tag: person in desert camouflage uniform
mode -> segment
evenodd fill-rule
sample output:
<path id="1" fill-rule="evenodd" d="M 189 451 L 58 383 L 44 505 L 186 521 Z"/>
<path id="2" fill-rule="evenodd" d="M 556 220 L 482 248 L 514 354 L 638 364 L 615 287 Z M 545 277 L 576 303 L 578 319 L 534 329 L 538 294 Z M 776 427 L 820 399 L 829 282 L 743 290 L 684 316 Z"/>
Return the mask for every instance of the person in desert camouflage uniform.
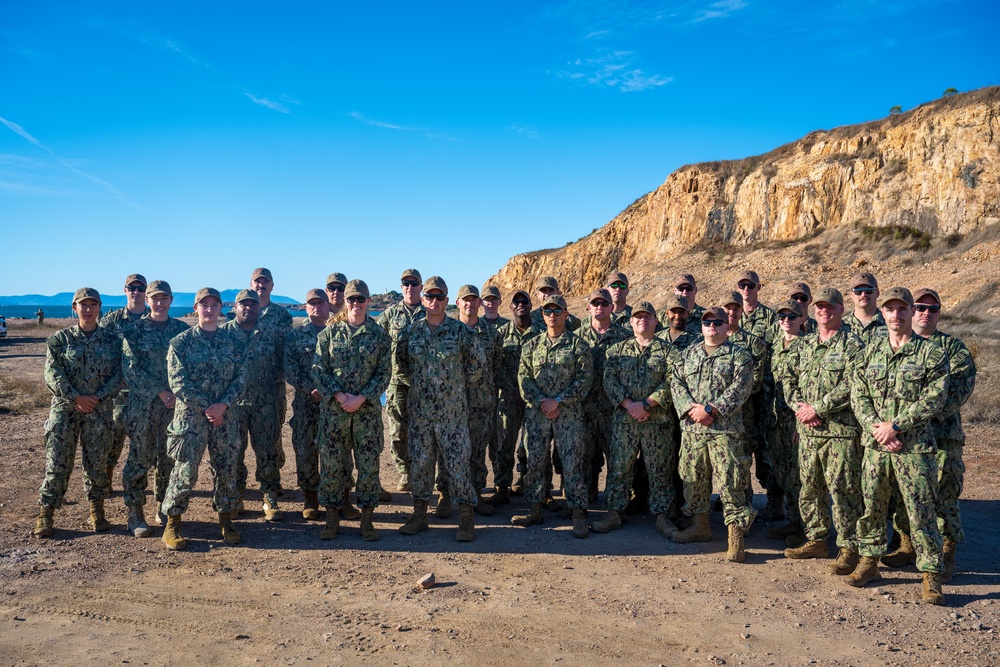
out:
<path id="1" fill-rule="evenodd" d="M 128 529 L 136 537 L 149 537 L 152 532 L 144 517 L 145 494 L 150 469 L 155 467 L 154 496 L 157 506 L 156 519 L 163 524 L 161 508 L 173 464 L 166 452 L 167 430 L 172 419 L 176 400 L 169 386 L 166 363 L 170 340 L 190 327 L 184 322 L 169 316 L 169 309 L 173 299 L 169 283 L 155 279 L 148 286 L 145 293 L 151 311 L 123 333 L 123 376 L 129 388 L 124 420 L 129 438 L 129 449 L 122 475 L 124 503 L 128 509 Z"/>
<path id="2" fill-rule="evenodd" d="M 843 317 L 843 324 L 867 344 L 871 344 L 873 338 L 887 336 L 886 320 L 876 304 L 880 294 L 877 281 L 874 275 L 868 272 L 859 272 L 851 280 L 851 296 L 855 309 Z"/>
<path id="3" fill-rule="evenodd" d="M 949 367 L 946 350 L 912 331 L 913 297 L 906 288 L 895 287 L 880 295 L 879 304 L 885 314 L 888 336 L 872 339 L 866 350 L 864 361 L 856 367 L 852 384 L 851 405 L 863 431 L 862 487 L 866 509 L 857 524 L 861 558 L 853 573 L 846 578 L 848 584 L 858 587 L 879 579 L 878 558 L 885 555 L 887 546 L 886 523 L 893 478 L 897 483 L 908 518 L 911 538 L 915 547 L 917 569 L 924 573 L 922 600 L 932 604 L 945 604 L 940 582 L 943 571 L 942 538 L 937 526 L 936 503 L 938 476 L 933 420 L 946 407 Z"/>
<path id="4" fill-rule="evenodd" d="M 112 526 L 105 518 L 104 501 L 111 489 L 106 463 L 113 436 L 113 400 L 121 388 L 121 343 L 117 334 L 98 325 L 101 303 L 100 293 L 92 288 L 81 288 L 74 293 L 72 308 L 78 319 L 77 325 L 61 330 L 48 339 L 44 377 L 52 396 L 50 412 L 44 428 L 46 456 L 45 477 L 39 490 L 39 513 L 34 531 L 35 537 L 52 537 L 54 511 L 62 505 L 73 467 L 78 441 L 80 445 L 85 487 L 90 507 L 90 521 L 95 531 L 108 531 Z"/>

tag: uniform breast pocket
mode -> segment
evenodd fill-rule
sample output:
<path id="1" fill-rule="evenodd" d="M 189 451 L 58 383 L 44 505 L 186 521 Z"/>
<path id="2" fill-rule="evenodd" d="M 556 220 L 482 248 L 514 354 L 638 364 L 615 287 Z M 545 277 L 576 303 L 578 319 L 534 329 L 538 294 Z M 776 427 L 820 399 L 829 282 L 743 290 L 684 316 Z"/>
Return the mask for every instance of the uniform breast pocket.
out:
<path id="1" fill-rule="evenodd" d="M 898 392 L 900 396 L 907 400 L 914 400 L 918 399 L 923 387 L 926 373 L 923 368 L 904 368 L 900 369 L 898 381 Z"/>
<path id="2" fill-rule="evenodd" d="M 575 358 L 571 351 L 561 351 L 553 355 L 553 361 L 556 366 L 572 366 L 575 362 Z"/>
<path id="3" fill-rule="evenodd" d="M 139 351 L 148 354 L 157 351 L 159 347 L 158 341 L 151 337 L 145 337 L 140 340 L 138 346 Z"/>

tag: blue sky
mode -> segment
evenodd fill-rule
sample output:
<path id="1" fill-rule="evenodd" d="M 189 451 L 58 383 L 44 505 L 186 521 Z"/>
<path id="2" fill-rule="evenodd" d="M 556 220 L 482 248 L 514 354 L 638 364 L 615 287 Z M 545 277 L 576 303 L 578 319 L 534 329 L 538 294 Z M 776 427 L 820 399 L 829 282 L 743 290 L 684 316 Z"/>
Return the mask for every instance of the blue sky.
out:
<path id="1" fill-rule="evenodd" d="M 0 294 L 54 293 L 89 284 L 107 293 L 120 291 L 126 273 L 170 280 L 175 290 L 241 287 L 257 265 L 273 269 L 278 293 L 300 298 L 334 270 L 365 279 L 374 291 L 396 287 L 403 267 L 444 276 L 450 285 L 481 283 L 518 252 L 563 245 L 602 225 L 684 163 L 756 155 L 814 130 L 883 117 L 894 104 L 908 109 L 953 87 L 962 91 L 1000 83 L 1000 6 L 994 1 L 769 2 L 748 0 L 692 2 L 375 2 L 219 3 L 5 2 L 0 34 Z"/>

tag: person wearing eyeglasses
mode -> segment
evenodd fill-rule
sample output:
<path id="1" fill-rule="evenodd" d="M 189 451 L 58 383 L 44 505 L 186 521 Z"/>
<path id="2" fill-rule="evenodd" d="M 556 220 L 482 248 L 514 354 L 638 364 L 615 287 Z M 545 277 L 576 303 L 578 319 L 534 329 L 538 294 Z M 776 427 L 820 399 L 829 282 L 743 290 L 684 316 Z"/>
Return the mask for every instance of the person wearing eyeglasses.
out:
<path id="1" fill-rule="evenodd" d="M 239 497 L 238 482 L 241 444 L 238 422 L 229 411 L 241 398 L 246 390 L 249 367 L 242 359 L 243 344 L 235 332 L 219 327 L 218 320 L 222 307 L 221 294 L 215 288 L 202 288 L 196 293 L 194 306 L 198 321 L 196 325 L 171 339 L 167 355 L 167 370 L 170 389 L 176 400 L 173 419 L 168 429 L 167 452 L 174 462 L 162 508 L 168 520 L 161 539 L 169 550 L 185 550 L 188 541 L 181 535 L 182 515 L 187 510 L 191 493 L 197 481 L 199 467 L 206 450 L 209 454 L 214 483 L 212 505 L 217 513 L 222 537 L 226 544 L 237 544 L 242 540 L 233 523 Z"/>
<path id="2" fill-rule="evenodd" d="M 535 290 L 535 297 L 540 303 L 550 296 L 555 295 L 563 295 L 556 278 L 552 276 L 543 276 L 536 281 Z M 567 317 L 566 324 L 566 329 L 570 331 L 577 331 L 582 325 L 581 319 L 570 313 Z M 532 320 L 541 327 L 545 327 L 541 306 L 532 312 Z"/>
<path id="3" fill-rule="evenodd" d="M 485 322 L 494 328 L 498 329 L 509 321 L 509 319 L 499 314 L 499 310 L 502 304 L 502 296 L 499 288 L 493 285 L 484 285 L 481 290 L 481 294 L 483 313 L 483 318 Z"/>
<path id="4" fill-rule="evenodd" d="M 946 603 L 940 584 L 944 570 L 942 537 L 937 525 L 936 502 L 938 487 L 937 445 L 934 435 L 933 420 L 947 405 L 949 366 L 947 351 L 913 331 L 914 300 L 909 290 L 895 286 L 879 296 L 879 305 L 884 315 L 888 332 L 886 337 L 873 338 L 865 350 L 864 361 L 855 367 L 851 395 L 851 405 L 862 430 L 863 457 L 861 471 L 864 511 L 857 524 L 860 559 L 853 573 L 846 577 L 846 583 L 859 588 L 879 579 L 878 559 L 886 554 L 888 507 L 894 479 L 908 518 L 911 539 L 916 553 L 916 567 L 923 575 L 922 601 L 938 605 Z"/>
<path id="5" fill-rule="evenodd" d="M 853 312 L 846 314 L 843 319 L 843 324 L 862 339 L 867 344 L 871 344 L 873 338 L 887 336 L 886 322 L 881 311 L 877 308 L 877 302 L 880 294 L 877 281 L 874 275 L 868 272 L 859 272 L 851 279 L 851 296 L 854 306 Z"/>
<path id="6" fill-rule="evenodd" d="M 485 353 L 470 328 L 456 319 L 447 317 L 448 286 L 440 276 L 432 276 L 423 283 L 422 303 L 427 315 L 412 324 L 400 334 L 395 351 L 395 362 L 402 382 L 409 386 L 408 401 L 408 438 L 411 457 L 411 479 L 415 510 L 398 532 L 409 536 L 427 528 L 427 507 L 434 488 L 435 470 L 439 462 L 450 493 L 458 503 L 460 517 L 456 540 L 464 543 L 474 539 L 474 508 L 479 498 L 471 479 L 470 463 L 472 448 L 469 431 L 469 394 L 487 380 Z"/>
<path id="7" fill-rule="evenodd" d="M 546 332 L 527 341 L 522 348 L 518 377 L 521 395 L 526 404 L 525 422 L 527 457 L 527 472 L 525 478 L 525 497 L 532 507 L 529 514 L 512 517 L 512 523 L 521 527 L 544 523 L 542 509 L 548 486 L 546 470 L 550 461 L 550 443 L 554 442 L 562 462 L 562 483 L 566 504 L 573 514 L 572 536 L 585 539 L 589 533 L 586 521 L 587 491 L 586 468 L 590 463 L 586 456 L 584 400 L 594 381 L 593 354 L 583 339 L 566 328 L 569 312 L 565 299 L 560 294 L 550 294 L 539 307 L 545 320 Z"/>
<path id="8" fill-rule="evenodd" d="M 343 310 L 345 303 L 344 291 L 348 281 L 345 274 L 338 272 L 333 272 L 327 277 L 326 281 L 325 292 L 328 300 L 330 315 L 336 316 Z"/>
<path id="9" fill-rule="evenodd" d="M 749 352 L 728 339 L 728 317 L 724 307 L 716 306 L 705 310 L 700 321 L 704 341 L 688 347 L 672 368 L 671 393 L 675 408 L 681 419 L 682 439 L 679 464 L 684 496 L 683 513 L 692 519 L 691 527 L 672 534 L 672 541 L 683 543 L 712 541 L 709 511 L 713 479 L 720 483 L 724 520 L 728 533 L 727 561 L 745 562 L 744 536 L 756 516 L 756 511 L 747 502 L 748 469 L 744 438 L 745 422 L 743 408 L 752 390 L 755 363 Z"/>
<path id="10" fill-rule="evenodd" d="M 696 338 L 702 335 L 700 321 L 705 308 L 695 302 L 698 289 L 694 276 L 690 274 L 681 274 L 674 280 L 674 295 L 686 298 L 689 306 L 688 312 L 687 329 Z M 665 311 L 660 314 L 660 323 L 663 328 L 669 328 L 670 323 Z"/>
<path id="11" fill-rule="evenodd" d="M 111 493 L 106 463 L 113 436 L 113 402 L 122 385 L 121 365 L 122 343 L 118 334 L 100 326 L 101 294 L 94 288 L 80 288 L 73 295 L 72 308 L 78 324 L 59 331 L 48 339 L 44 375 L 46 385 L 52 394 L 49 416 L 45 423 L 45 476 L 39 491 L 39 512 L 33 533 L 35 537 L 45 538 L 54 536 L 54 512 L 62 506 L 74 463 L 78 441 L 80 449 L 86 495 L 90 505 L 90 522 L 96 532 L 108 531 L 112 527 L 105 515 L 104 501 Z"/>
<path id="12" fill-rule="evenodd" d="M 126 296 L 126 306 L 110 311 L 100 319 L 100 326 L 118 335 L 120 340 L 126 330 L 130 328 L 141 318 L 151 312 L 146 302 L 147 280 L 140 274 L 131 274 L 125 278 L 124 292 Z M 124 418 L 124 412 L 128 399 L 129 389 L 127 385 L 123 385 L 122 389 L 115 398 L 113 411 L 114 431 L 107 464 L 109 483 L 112 482 L 114 470 L 118 463 L 124 450 L 124 444 L 127 433 Z"/>
<path id="13" fill-rule="evenodd" d="M 612 301 L 611 319 L 615 324 L 619 325 L 631 333 L 631 319 L 632 307 L 626 302 L 630 289 L 628 277 L 621 270 L 610 273 L 605 282 Z"/>
<path id="14" fill-rule="evenodd" d="M 400 477 L 397 486 L 397 491 L 405 493 L 411 492 L 411 459 L 407 442 L 408 420 L 407 397 L 409 387 L 403 382 L 395 366 L 395 352 L 397 340 L 402 332 L 413 323 L 425 317 L 425 310 L 421 300 L 422 279 L 419 271 L 413 268 L 402 271 L 401 282 L 402 300 L 386 309 L 376 318 L 376 322 L 388 332 L 393 345 L 393 371 L 386 394 L 385 415 L 388 422 L 388 429 L 390 452 Z"/>
<path id="15" fill-rule="evenodd" d="M 955 557 L 957 546 L 964 538 L 959 507 L 959 499 L 963 490 L 965 466 L 963 460 L 965 436 L 962 426 L 960 410 L 974 389 L 977 369 L 971 353 L 959 338 L 940 331 L 937 327 L 941 312 L 941 301 L 937 292 L 929 288 L 920 288 L 913 293 L 914 301 L 913 329 L 915 333 L 939 345 L 947 354 L 949 366 L 948 392 L 944 408 L 932 418 L 931 426 L 937 446 L 938 488 L 936 499 L 937 523 L 943 538 L 944 570 L 941 583 L 949 583 L 955 574 Z M 890 508 L 896 533 L 900 535 L 901 543 L 897 550 L 881 558 L 882 564 L 893 567 L 916 563 L 916 554 L 910 534 L 910 527 L 906 510 L 900 500 L 897 486 Z"/>
<path id="16" fill-rule="evenodd" d="M 791 559 L 829 558 L 828 538 L 832 524 L 837 534 L 838 556 L 827 567 L 828 573 L 841 576 L 849 575 L 857 565 L 859 558 L 857 522 L 863 510 L 861 487 L 861 431 L 851 407 L 851 382 L 857 367 L 864 363 L 865 345 L 859 337 L 842 326 L 844 303 L 841 292 L 828 286 L 817 293 L 814 307 L 819 331 L 803 337 L 796 347 L 796 360 L 788 367 L 784 389 L 786 401 L 795 412 L 799 442 L 799 509 L 806 541 L 801 546 L 784 550 L 784 556 Z"/>
<path id="17" fill-rule="evenodd" d="M 802 323 L 802 334 L 816 333 L 818 325 L 815 319 L 808 315 L 810 306 L 812 303 L 812 295 L 810 287 L 806 282 L 799 282 L 791 285 L 788 291 L 788 299 L 795 301 L 801 305 L 805 316 Z M 776 338 L 781 337 L 780 333 Z"/>
<path id="18" fill-rule="evenodd" d="M 338 534 L 341 514 L 351 488 L 352 457 L 358 472 L 356 497 L 360 512 L 360 531 L 362 539 L 375 542 L 379 537 L 373 523 L 373 514 L 380 501 L 379 459 L 384 446 L 382 413 L 380 397 L 389 384 L 392 368 L 390 354 L 392 344 L 389 335 L 368 313 L 371 300 L 368 285 L 356 278 L 346 284 L 344 292 L 346 301 L 345 312 L 318 334 L 312 364 L 312 379 L 320 398 L 321 415 L 318 442 L 320 465 L 319 501 L 326 509 L 326 523 L 318 537 L 323 540 L 333 539 Z"/>

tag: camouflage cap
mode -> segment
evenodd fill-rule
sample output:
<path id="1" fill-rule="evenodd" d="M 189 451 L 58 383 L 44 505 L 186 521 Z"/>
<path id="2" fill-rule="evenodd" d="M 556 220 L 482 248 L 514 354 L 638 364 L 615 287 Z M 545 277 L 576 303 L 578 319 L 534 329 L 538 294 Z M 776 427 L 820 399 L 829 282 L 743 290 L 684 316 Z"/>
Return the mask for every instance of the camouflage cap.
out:
<path id="1" fill-rule="evenodd" d="M 365 281 L 358 279 L 353 279 L 346 284 L 345 291 L 345 298 L 355 296 L 360 296 L 366 299 L 370 298 L 370 291 Z"/>
<path id="2" fill-rule="evenodd" d="M 941 301 L 939 295 L 935 290 L 928 288 L 919 288 L 913 294 L 914 303 L 919 302 L 922 297 L 929 296 L 933 298 L 937 305 L 941 305 Z"/>
<path id="3" fill-rule="evenodd" d="M 824 303 L 840 305 L 843 306 L 844 302 L 843 297 L 840 291 L 831 287 L 825 287 L 818 291 L 814 300 L 814 304 Z"/>
<path id="4" fill-rule="evenodd" d="M 674 282 L 674 287 L 678 287 L 682 285 L 687 284 L 697 289 L 697 285 L 694 276 L 691 274 L 682 274 L 677 276 Z"/>
<path id="5" fill-rule="evenodd" d="M 478 288 L 476 286 L 469 284 L 463 284 L 459 289 L 457 295 L 457 299 L 461 299 L 463 298 L 472 296 L 478 298 L 480 295 Z"/>
<path id="6" fill-rule="evenodd" d="M 625 273 L 618 271 L 616 271 L 609 274 L 606 281 L 606 285 L 610 286 L 614 283 L 619 282 L 624 283 L 628 288 L 629 284 L 629 281 Z"/>
<path id="7" fill-rule="evenodd" d="M 500 292 L 499 288 L 493 285 L 484 285 L 481 291 L 481 295 L 483 299 L 491 298 L 495 298 L 499 300 L 502 300 L 501 292 Z"/>
<path id="8" fill-rule="evenodd" d="M 656 317 L 656 311 L 654 306 L 650 302 L 646 301 L 640 301 L 637 305 L 633 306 L 632 311 L 632 316 L 634 316 L 638 313 L 644 312 Z"/>
<path id="9" fill-rule="evenodd" d="M 160 280 L 154 280 L 148 284 L 146 292 L 147 296 L 165 295 L 172 297 L 172 291 L 170 285 L 166 281 Z"/>
<path id="10" fill-rule="evenodd" d="M 303 303 L 307 304 L 314 299 L 318 299 L 327 302 L 327 296 L 324 290 L 316 288 L 309 290 L 306 295 L 305 299 Z"/>
<path id="11" fill-rule="evenodd" d="M 234 302 L 238 304 L 245 300 L 250 300 L 259 303 L 259 296 L 255 291 L 247 289 L 241 289 L 237 294 L 234 300 Z M 325 293 L 324 296 L 325 299 Z"/>
<path id="12" fill-rule="evenodd" d="M 664 305 L 665 310 L 674 310 L 679 309 L 687 311 L 690 311 L 689 301 L 686 296 L 673 294 L 668 297 L 665 306 Z"/>
<path id="13" fill-rule="evenodd" d="M 861 286 L 868 286 L 878 290 L 878 284 L 876 279 L 872 273 L 868 272 L 858 272 L 852 279 L 850 285 L 852 289 Z"/>
<path id="14" fill-rule="evenodd" d="M 801 303 L 792 299 L 788 299 L 780 304 L 775 311 L 779 313 L 786 310 L 790 311 L 799 317 L 804 317 L 805 313 Z"/>
<path id="15" fill-rule="evenodd" d="M 423 280 L 419 271 L 412 268 L 403 270 L 401 277 L 401 281 L 406 279 L 411 278 L 419 282 L 423 283 Z"/>
<path id="16" fill-rule="evenodd" d="M 542 276 L 536 281 L 535 286 L 536 291 L 547 288 L 559 291 L 559 287 L 557 279 L 552 276 Z"/>
<path id="17" fill-rule="evenodd" d="M 739 305 L 742 309 L 744 302 L 742 295 L 737 291 L 732 291 L 725 294 L 723 302 L 722 300 L 722 305 L 729 305 L 734 303 Z"/>
<path id="18" fill-rule="evenodd" d="M 327 285 L 334 283 L 338 283 L 342 285 L 346 285 L 348 281 L 345 274 L 338 272 L 333 272 L 327 277 L 326 282 Z"/>
<path id="19" fill-rule="evenodd" d="M 438 290 L 442 292 L 446 295 L 448 294 L 448 289 L 445 280 L 438 276 L 432 276 L 423 283 L 423 292 L 428 292 L 432 290 Z"/>
<path id="20" fill-rule="evenodd" d="M 806 283 L 802 282 L 798 282 L 791 285 L 788 292 L 789 297 L 800 293 L 806 296 L 811 299 L 812 295 L 810 287 Z"/>
<path id="21" fill-rule="evenodd" d="M 72 303 L 75 304 L 86 299 L 95 299 L 99 304 L 102 303 L 101 295 L 96 289 L 88 287 L 84 287 L 75 291 Z"/>
<path id="22" fill-rule="evenodd" d="M 269 269 L 260 267 L 253 270 L 251 278 L 251 282 L 257 279 L 257 278 L 264 277 L 273 282 L 273 278 L 271 273 Z"/>
<path id="23" fill-rule="evenodd" d="M 701 317 L 701 320 L 710 319 L 720 319 L 728 323 L 728 315 L 722 306 L 712 306 L 707 308 L 706 308 Z"/>
<path id="24" fill-rule="evenodd" d="M 130 274 L 125 281 L 125 286 L 129 286 L 132 282 L 138 282 L 142 283 L 143 287 L 147 287 L 147 281 L 143 275 L 139 274 Z"/>
<path id="25" fill-rule="evenodd" d="M 568 308 L 564 297 L 559 294 L 551 294 L 546 297 L 540 306 L 543 308 L 550 306 L 557 306 L 568 311 Z"/>
<path id="26" fill-rule="evenodd" d="M 519 296 L 526 298 L 530 303 L 531 295 L 527 291 L 521 290 L 516 290 L 511 297 L 512 302 Z"/>
<path id="27" fill-rule="evenodd" d="M 205 287 L 198 290 L 195 297 L 194 303 L 197 305 L 206 298 L 213 297 L 222 302 L 221 294 L 217 289 L 209 287 Z"/>
<path id="28" fill-rule="evenodd" d="M 597 299 L 601 299 L 605 301 L 610 304 L 614 302 L 608 290 L 604 288 L 598 288 L 591 292 L 587 299 L 588 304 Z"/>
<path id="29" fill-rule="evenodd" d="M 878 302 L 878 306 L 881 308 L 888 302 L 894 300 L 902 301 L 912 307 L 914 304 L 914 300 L 912 295 L 909 290 L 903 287 L 893 287 L 880 295 Z"/>
<path id="30" fill-rule="evenodd" d="M 755 285 L 760 284 L 760 280 L 758 274 L 754 271 L 750 270 L 746 270 L 739 273 L 736 280 L 737 284 L 741 281 L 746 280 L 754 283 Z"/>

